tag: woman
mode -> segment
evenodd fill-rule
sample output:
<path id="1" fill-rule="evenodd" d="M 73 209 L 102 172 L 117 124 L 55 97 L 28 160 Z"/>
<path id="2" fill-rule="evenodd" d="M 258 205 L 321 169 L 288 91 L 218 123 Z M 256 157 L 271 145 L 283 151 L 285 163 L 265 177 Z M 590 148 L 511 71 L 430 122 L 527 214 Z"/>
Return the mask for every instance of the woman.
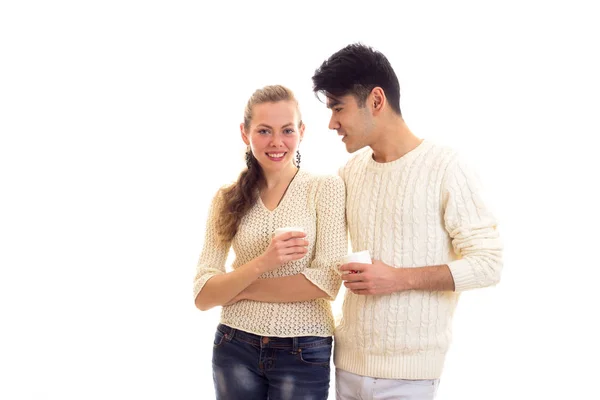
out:
<path id="1" fill-rule="evenodd" d="M 201 311 L 223 305 L 220 323 L 215 334 L 213 357 L 213 374 L 217 399 L 326 399 L 328 394 L 332 337 L 334 325 L 330 301 L 335 298 L 341 282 L 334 265 L 347 253 L 347 238 L 345 221 L 345 190 L 342 180 L 336 176 L 315 176 L 299 169 L 300 159 L 298 148 L 305 131 L 296 99 L 290 90 L 282 86 L 268 86 L 256 91 L 248 101 L 240 128 L 243 141 L 249 147 L 246 155 L 247 167 L 233 185 L 221 189 L 214 197 L 208 219 L 204 245 L 194 283 L 195 304 Z M 231 245 L 236 255 L 231 272 L 226 272 L 225 264 Z M 300 227 L 304 232 L 297 230 L 273 236 L 274 230 L 285 227 Z"/>

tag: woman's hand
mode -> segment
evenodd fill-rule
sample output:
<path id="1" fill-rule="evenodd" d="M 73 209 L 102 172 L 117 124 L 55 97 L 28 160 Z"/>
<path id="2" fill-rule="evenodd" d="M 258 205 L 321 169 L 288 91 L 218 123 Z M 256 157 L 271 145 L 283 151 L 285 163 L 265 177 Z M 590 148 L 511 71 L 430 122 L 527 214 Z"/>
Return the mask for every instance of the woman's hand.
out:
<path id="1" fill-rule="evenodd" d="M 264 267 L 264 273 L 278 268 L 288 262 L 298 260 L 304 257 L 307 252 L 308 241 L 305 239 L 306 233 L 298 231 L 292 231 L 273 237 L 269 246 L 265 252 L 260 256 L 262 264 Z"/>

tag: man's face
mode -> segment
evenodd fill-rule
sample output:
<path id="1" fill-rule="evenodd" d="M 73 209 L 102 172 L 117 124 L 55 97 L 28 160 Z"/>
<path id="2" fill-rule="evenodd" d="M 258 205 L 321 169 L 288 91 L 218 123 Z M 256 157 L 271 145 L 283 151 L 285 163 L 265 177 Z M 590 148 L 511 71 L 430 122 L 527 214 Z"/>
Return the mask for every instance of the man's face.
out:
<path id="1" fill-rule="evenodd" d="M 375 122 L 368 106 L 360 107 L 354 95 L 347 95 L 338 97 L 327 94 L 327 106 L 332 112 L 331 118 L 329 124 L 329 129 L 334 130 L 341 136 L 348 152 L 352 153 L 365 147 L 371 144 Z"/>

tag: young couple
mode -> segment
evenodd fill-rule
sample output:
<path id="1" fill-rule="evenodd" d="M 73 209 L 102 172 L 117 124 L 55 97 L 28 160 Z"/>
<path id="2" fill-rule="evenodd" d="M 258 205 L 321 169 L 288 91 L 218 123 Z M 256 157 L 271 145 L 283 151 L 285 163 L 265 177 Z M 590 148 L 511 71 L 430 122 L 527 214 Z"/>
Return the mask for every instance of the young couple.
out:
<path id="1" fill-rule="evenodd" d="M 256 91 L 248 101 L 240 131 L 247 148 L 246 167 L 235 184 L 221 188 L 212 200 L 203 248 L 194 282 L 195 304 L 201 311 L 222 305 L 221 320 L 214 338 L 213 375 L 217 400 L 271 399 L 328 399 L 334 323 L 330 302 L 335 298 L 342 282 L 347 287 L 341 320 L 335 328 L 336 399 L 434 399 L 451 337 L 452 316 L 461 292 L 498 283 L 502 267 L 502 247 L 493 217 L 479 198 L 475 178 L 453 150 L 416 137 L 401 118 L 399 81 L 387 58 L 378 51 L 360 44 L 351 44 L 331 56 L 316 71 L 312 79 L 315 93 L 322 93 L 332 114 L 328 129 L 336 130 L 350 153 L 366 148 L 348 161 L 337 176 L 316 176 L 301 170 L 298 148 L 305 129 L 294 93 L 282 86 L 268 86 Z M 347 252 L 347 231 L 354 251 L 369 250 L 372 264 L 353 263 L 338 265 Z M 231 245 L 236 255 L 231 272 L 226 272 L 225 263 Z M 302 228 L 275 235 L 274 230 L 285 227 Z"/>

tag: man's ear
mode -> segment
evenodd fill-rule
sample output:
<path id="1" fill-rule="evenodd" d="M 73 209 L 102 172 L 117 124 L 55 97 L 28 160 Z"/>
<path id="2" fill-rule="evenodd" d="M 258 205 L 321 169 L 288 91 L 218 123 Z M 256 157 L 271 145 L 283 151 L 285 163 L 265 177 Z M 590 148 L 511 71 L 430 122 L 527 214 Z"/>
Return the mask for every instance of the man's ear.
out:
<path id="1" fill-rule="evenodd" d="M 386 101 L 385 93 L 381 87 L 375 87 L 371 92 L 368 98 L 368 104 L 372 111 L 377 114 L 382 111 L 385 105 Z"/>

